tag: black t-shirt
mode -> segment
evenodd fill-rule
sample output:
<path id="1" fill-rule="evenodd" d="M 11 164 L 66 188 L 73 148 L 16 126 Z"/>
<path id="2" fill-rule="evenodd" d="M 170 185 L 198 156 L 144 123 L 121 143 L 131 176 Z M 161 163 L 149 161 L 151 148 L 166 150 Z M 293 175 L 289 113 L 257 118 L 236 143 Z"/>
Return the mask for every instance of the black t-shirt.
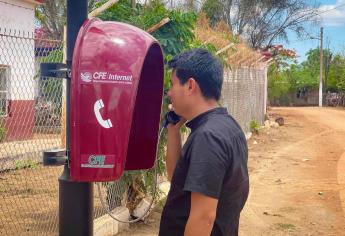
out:
<path id="1" fill-rule="evenodd" d="M 184 234 L 185 227 L 188 219 L 191 205 L 191 192 L 197 192 L 210 197 L 218 199 L 218 203 L 216 217 L 211 235 L 216 236 L 228 236 L 238 235 L 239 219 L 241 211 L 248 197 L 249 185 L 247 164 L 248 154 L 247 142 L 243 132 L 238 124 L 227 112 L 226 108 L 215 108 L 204 113 L 198 116 L 186 124 L 192 131 L 188 138 L 182 149 L 181 157 L 176 165 L 172 179 L 167 201 L 162 213 L 159 236 L 180 236 Z"/>

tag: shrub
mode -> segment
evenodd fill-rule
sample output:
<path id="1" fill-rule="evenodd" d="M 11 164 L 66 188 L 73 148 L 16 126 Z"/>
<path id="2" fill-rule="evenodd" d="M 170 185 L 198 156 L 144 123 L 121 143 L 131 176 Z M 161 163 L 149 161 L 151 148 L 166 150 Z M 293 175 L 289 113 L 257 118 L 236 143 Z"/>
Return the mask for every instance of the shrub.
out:
<path id="1" fill-rule="evenodd" d="M 5 126 L 4 128 L 0 119 L 0 143 L 4 141 L 6 136 L 6 131 Z"/>
<path id="2" fill-rule="evenodd" d="M 259 134 L 260 126 L 259 122 L 255 119 L 252 119 L 250 122 L 250 128 L 251 132 L 256 133 L 254 134 Z"/>
<path id="3" fill-rule="evenodd" d="M 38 167 L 38 163 L 34 161 L 29 159 L 24 159 L 26 160 L 16 160 L 15 163 L 15 167 L 17 170 L 22 169 L 31 168 L 29 169 L 34 169 Z"/>

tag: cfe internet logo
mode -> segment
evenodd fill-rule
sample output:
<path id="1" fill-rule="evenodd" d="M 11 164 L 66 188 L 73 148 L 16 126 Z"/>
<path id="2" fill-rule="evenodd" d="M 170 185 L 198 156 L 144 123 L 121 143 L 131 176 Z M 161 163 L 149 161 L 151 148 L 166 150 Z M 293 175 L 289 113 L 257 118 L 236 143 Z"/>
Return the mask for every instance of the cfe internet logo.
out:
<path id="1" fill-rule="evenodd" d="M 114 165 L 112 164 L 105 164 L 106 156 L 104 155 L 90 155 L 88 158 L 88 163 L 86 164 L 81 164 L 81 167 L 88 168 L 114 168 Z"/>
<path id="2" fill-rule="evenodd" d="M 132 84 L 133 76 L 129 74 L 120 74 L 109 72 L 99 71 L 97 71 L 93 73 L 87 72 L 82 72 L 80 75 L 81 80 L 84 82 L 88 83 L 92 82 L 99 83 L 113 83 L 128 84 Z"/>

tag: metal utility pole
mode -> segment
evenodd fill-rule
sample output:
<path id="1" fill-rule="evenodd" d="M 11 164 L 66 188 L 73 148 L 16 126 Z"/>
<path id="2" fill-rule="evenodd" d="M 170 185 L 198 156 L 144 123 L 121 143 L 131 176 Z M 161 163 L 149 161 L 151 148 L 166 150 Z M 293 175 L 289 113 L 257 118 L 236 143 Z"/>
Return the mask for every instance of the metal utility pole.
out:
<path id="1" fill-rule="evenodd" d="M 67 47 L 66 63 L 41 63 L 41 77 L 50 77 L 58 79 L 66 79 L 66 150 L 61 149 L 45 151 L 43 154 L 43 164 L 46 166 L 51 166 L 64 165 L 64 170 L 62 174 L 59 178 L 59 236 L 93 236 L 93 182 L 76 182 L 71 180 L 70 173 L 69 162 L 71 145 L 70 134 L 70 112 L 71 108 L 70 103 L 71 73 L 73 71 L 72 64 L 72 60 L 75 43 L 78 33 L 82 25 L 87 18 L 87 10 L 88 0 L 67 0 L 67 32 L 66 49 Z"/>
<path id="2" fill-rule="evenodd" d="M 322 107 L 323 99 L 323 27 L 321 27 L 320 32 L 320 73 L 319 90 L 319 107 Z"/>
<path id="3" fill-rule="evenodd" d="M 89 236 L 93 235 L 93 184 L 89 182 L 77 182 L 71 181 L 69 168 L 66 163 L 63 172 L 59 179 L 59 235 L 62 236 L 68 235 L 79 236 Z M 83 23 L 87 18 L 87 0 L 67 0 L 67 56 L 66 60 L 67 68 L 71 70 L 72 59 L 75 43 L 79 30 Z M 66 139 L 66 143 L 67 153 L 69 153 L 70 147 L 70 90 L 71 78 L 67 78 L 67 85 L 66 97 L 67 103 L 67 111 L 66 128 L 67 132 Z"/>

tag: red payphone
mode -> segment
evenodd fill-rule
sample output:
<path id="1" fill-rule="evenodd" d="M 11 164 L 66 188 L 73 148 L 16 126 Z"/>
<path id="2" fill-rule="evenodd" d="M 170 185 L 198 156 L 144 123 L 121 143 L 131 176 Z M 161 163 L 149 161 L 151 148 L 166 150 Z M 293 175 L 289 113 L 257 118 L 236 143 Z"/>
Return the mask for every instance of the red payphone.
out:
<path id="1" fill-rule="evenodd" d="M 155 160 L 163 91 L 163 79 L 164 73 L 163 54 L 160 46 L 154 38 L 144 31 L 128 24 L 102 21 L 98 19 L 92 19 L 86 21 L 81 28 L 76 41 L 73 55 L 71 87 L 71 136 L 70 169 L 72 181 L 109 181 L 117 179 L 121 176 L 124 170 L 134 170 L 152 168 Z"/>

